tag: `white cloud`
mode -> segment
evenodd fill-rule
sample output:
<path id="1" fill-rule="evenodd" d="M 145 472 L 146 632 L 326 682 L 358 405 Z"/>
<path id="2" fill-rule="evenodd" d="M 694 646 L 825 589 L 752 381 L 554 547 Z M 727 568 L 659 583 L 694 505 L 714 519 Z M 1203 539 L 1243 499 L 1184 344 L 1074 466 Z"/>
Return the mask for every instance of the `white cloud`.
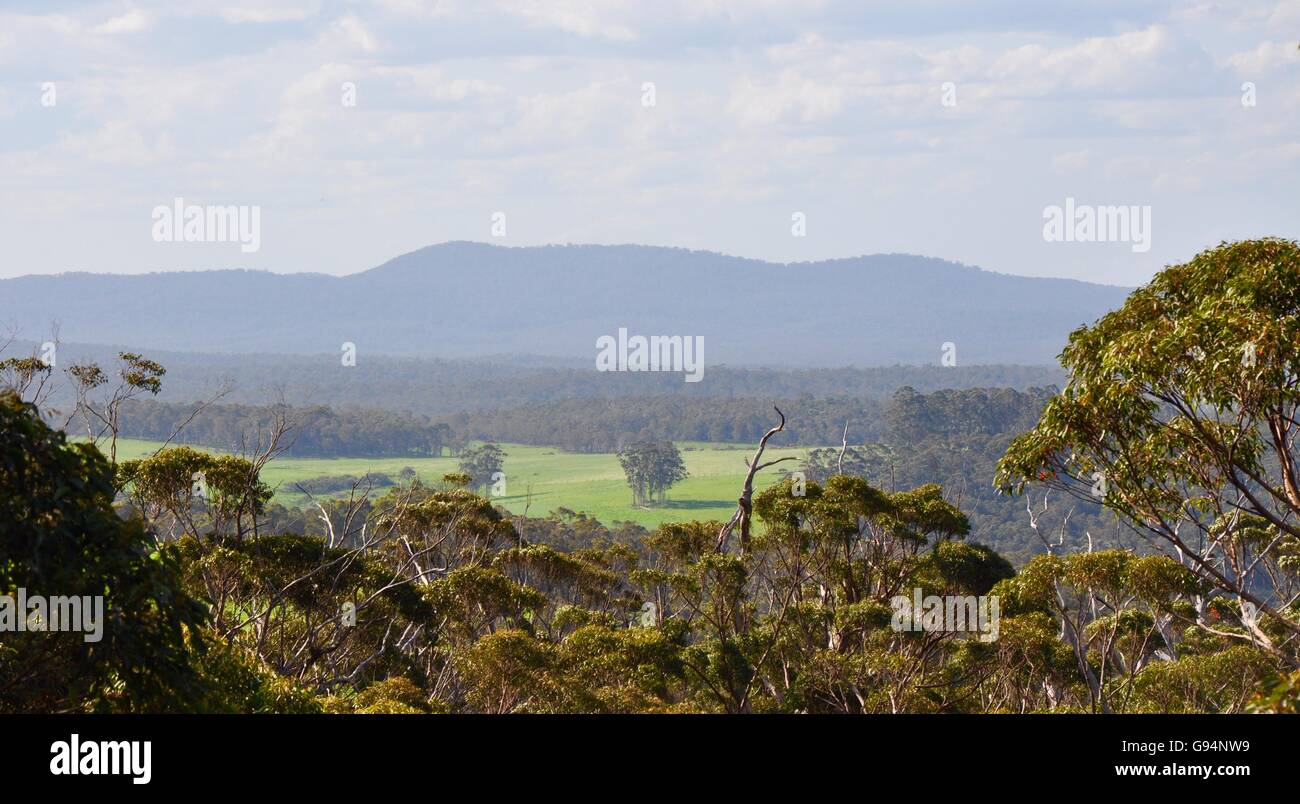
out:
<path id="1" fill-rule="evenodd" d="M 747 78 L 732 90 L 727 109 L 743 126 L 768 126 L 786 122 L 813 124 L 833 118 L 843 109 L 846 93 L 844 87 L 805 77 L 793 70 L 781 71 L 774 81 L 763 81 Z"/>
<path id="2" fill-rule="evenodd" d="M 502 13 L 513 13 L 536 25 L 553 28 L 587 37 L 597 37 L 620 41 L 630 41 L 637 38 L 636 31 L 627 24 L 616 19 L 626 8 L 626 3 L 602 3 L 595 0 L 522 0 L 497 4 L 497 10 Z"/>
<path id="3" fill-rule="evenodd" d="M 259 24 L 300 21 L 307 20 L 319 13 L 320 7 L 319 2 L 293 2 L 278 5 L 270 2 L 262 2 L 252 5 L 233 5 L 225 4 L 216 12 L 225 21 L 233 24 L 250 23 Z"/>
<path id="4" fill-rule="evenodd" d="M 1268 75 L 1285 67 L 1300 66 L 1300 51 L 1295 42 L 1263 41 L 1251 50 L 1233 54 L 1227 61 L 1241 77 L 1246 78 Z"/>
<path id="5" fill-rule="evenodd" d="M 1159 89 L 1181 95 L 1211 68 L 1209 56 L 1194 43 L 1173 33 L 1165 26 L 1154 25 L 1145 29 L 1107 37 L 1091 37 L 1080 42 L 1056 47 L 1039 44 L 1021 46 L 1002 54 L 990 68 L 989 77 L 1003 85 L 999 94 L 1044 94 L 1064 91 L 1091 93 L 1121 97 L 1131 96 Z"/>
<path id="6" fill-rule="evenodd" d="M 415 101 L 431 101 L 442 102 L 463 101 L 474 96 L 494 96 L 503 93 L 504 89 L 499 85 L 485 80 L 450 77 L 445 68 L 429 65 L 388 67 L 381 66 L 374 68 L 371 74 L 384 81 L 389 81 Z"/>
<path id="7" fill-rule="evenodd" d="M 381 10 L 404 16 L 437 17 L 448 15 L 454 12 L 456 4 L 453 0 L 375 0 L 375 5 Z"/>
<path id="8" fill-rule="evenodd" d="M 331 25 L 324 39 L 328 43 L 333 44 L 344 49 L 359 50 L 366 53 L 374 53 L 378 48 L 376 40 L 367 27 L 357 16 L 349 14 L 335 20 Z"/>
<path id="9" fill-rule="evenodd" d="M 91 29 L 95 34 L 112 35 L 138 33 L 147 29 L 151 22 L 150 16 L 139 9 L 134 9 L 124 14 L 113 18 Z"/>
<path id="10" fill-rule="evenodd" d="M 1092 154 L 1090 149 L 1085 148 L 1057 154 L 1052 159 L 1052 167 L 1059 172 L 1066 173 L 1078 172 L 1087 168 L 1091 160 Z"/>

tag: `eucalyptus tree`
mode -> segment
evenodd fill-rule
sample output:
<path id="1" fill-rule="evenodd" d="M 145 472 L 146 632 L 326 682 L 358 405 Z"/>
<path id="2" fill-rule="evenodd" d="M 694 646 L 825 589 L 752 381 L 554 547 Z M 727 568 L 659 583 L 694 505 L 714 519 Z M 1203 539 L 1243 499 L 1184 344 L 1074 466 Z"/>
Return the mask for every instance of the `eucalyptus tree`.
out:
<path id="1" fill-rule="evenodd" d="M 1300 428 L 1300 247 L 1292 241 L 1271 238 L 1220 245 L 1158 273 L 1150 283 L 1132 293 L 1121 308 L 1074 332 L 1060 358 L 1070 377 L 1064 389 L 1049 401 L 1034 429 L 1015 439 L 1000 463 L 996 484 L 1014 493 L 1036 484 L 1089 500 L 1100 500 L 1134 530 L 1193 571 L 1217 593 L 1240 602 L 1233 633 L 1238 641 L 1259 646 L 1295 666 L 1300 627 L 1300 491 L 1295 440 Z"/>
<path id="2" fill-rule="evenodd" d="M 633 495 L 633 505 L 647 505 L 656 501 L 663 502 L 667 489 L 688 476 L 680 451 L 671 441 L 652 442 L 642 441 L 626 446 L 618 452 L 618 458 Z"/>
<path id="3" fill-rule="evenodd" d="M 497 444 L 489 442 L 473 448 L 462 450 L 459 465 L 460 471 L 470 477 L 471 488 L 488 490 L 502 473 L 506 453 Z"/>

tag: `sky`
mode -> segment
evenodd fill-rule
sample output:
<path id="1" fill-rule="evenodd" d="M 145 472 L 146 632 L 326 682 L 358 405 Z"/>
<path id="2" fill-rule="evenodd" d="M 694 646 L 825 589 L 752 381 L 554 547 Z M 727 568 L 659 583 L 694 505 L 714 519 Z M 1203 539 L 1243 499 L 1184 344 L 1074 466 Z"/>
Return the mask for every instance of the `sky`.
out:
<path id="1" fill-rule="evenodd" d="M 71 271 L 132 273 L 223 268 L 347 274 L 432 243 L 467 239 L 514 246 L 556 243 L 635 243 L 703 249 L 787 263 L 899 251 L 944 258 L 1005 273 L 1068 278 L 1130 286 L 1221 241 L 1268 235 L 1300 237 L 1300 1 L 1043 3 L 1039 0 L 913 0 L 903 3 L 758 0 L 658 0 L 647 2 L 396 0 L 264 0 L 67 3 L 56 0 L 4 0 L 0 19 L 0 277 Z M 172 242 L 159 234 L 157 210 L 181 198 L 188 205 L 257 209 L 257 250 L 232 242 Z M 1132 233 L 1102 242 L 1065 242 L 1045 236 L 1045 220 L 1070 199 L 1071 208 L 1134 207 L 1134 222 L 1150 218 L 1144 244 Z"/>

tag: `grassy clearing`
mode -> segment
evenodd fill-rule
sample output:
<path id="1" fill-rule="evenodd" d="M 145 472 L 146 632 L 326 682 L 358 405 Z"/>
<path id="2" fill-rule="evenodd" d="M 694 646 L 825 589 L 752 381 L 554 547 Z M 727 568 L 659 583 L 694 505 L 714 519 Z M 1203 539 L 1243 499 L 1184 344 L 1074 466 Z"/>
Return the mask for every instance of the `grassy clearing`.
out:
<path id="1" fill-rule="evenodd" d="M 728 518 L 733 513 L 753 446 L 688 442 L 679 443 L 690 476 L 669 491 L 667 502 L 649 509 L 632 507 L 630 493 L 615 454 L 570 454 L 556 448 L 508 444 L 501 445 L 507 454 L 504 466 L 507 494 L 495 500 L 510 511 L 542 517 L 559 506 L 586 513 L 609 525 L 616 521 L 633 521 L 650 528 L 664 522 Z M 412 467 L 423 481 L 431 482 L 458 468 L 458 458 L 336 458 L 322 459 L 282 458 L 272 461 L 263 472 L 263 480 L 276 490 L 276 501 L 288 506 L 302 506 L 308 498 L 294 489 L 294 484 L 318 476 L 363 475 L 370 471 L 384 473 L 395 479 L 403 467 Z M 125 438 L 118 443 L 119 460 L 145 456 L 157 449 L 159 443 Z M 769 486 L 798 463 L 789 461 L 761 472 L 756 481 L 756 490 Z M 764 460 L 791 455 L 802 458 L 808 448 L 769 448 Z"/>

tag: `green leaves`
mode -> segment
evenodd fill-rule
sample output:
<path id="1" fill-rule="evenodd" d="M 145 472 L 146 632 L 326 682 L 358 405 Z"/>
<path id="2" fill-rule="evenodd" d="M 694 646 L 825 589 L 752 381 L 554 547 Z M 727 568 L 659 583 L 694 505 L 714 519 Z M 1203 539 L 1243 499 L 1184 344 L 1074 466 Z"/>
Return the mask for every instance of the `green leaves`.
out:
<path id="1" fill-rule="evenodd" d="M 497 476 L 502 470 L 506 453 L 495 443 L 487 443 L 476 447 L 463 450 L 459 464 L 460 474 L 469 478 L 468 484 L 477 489 L 488 489 L 495 481 Z M 448 478 L 455 482 L 457 479 L 448 474 Z"/>
<path id="2" fill-rule="evenodd" d="M 663 500 L 667 490 L 676 483 L 689 476 L 680 452 L 672 441 L 649 442 L 639 441 L 626 446 L 618 452 L 618 459 L 634 498 L 633 505 L 646 505 Z"/>
<path id="3" fill-rule="evenodd" d="M 1015 570 L 1008 561 L 986 546 L 962 542 L 942 541 L 936 545 L 934 550 L 927 558 L 927 570 L 933 571 L 945 592 L 980 595 L 988 593 L 997 582 L 1015 577 Z"/>
<path id="4" fill-rule="evenodd" d="M 8 681 L 0 695 L 0 711 L 153 710 L 184 711 L 198 707 L 206 692 L 191 660 L 191 652 L 203 647 L 196 635 L 205 620 L 204 608 L 182 590 L 176 564 L 168 554 L 156 550 L 152 538 L 138 521 L 122 521 L 113 508 L 113 472 L 105 458 L 90 445 L 68 445 L 64 435 L 44 425 L 33 406 L 21 402 L 15 394 L 0 394 L 0 594 L 12 595 L 19 587 L 38 595 L 103 596 L 102 642 L 86 642 L 81 632 L 32 632 L 4 635 L 0 661 L 0 677 Z"/>
<path id="5" fill-rule="evenodd" d="M 256 465 L 248 459 L 227 455 L 215 455 L 186 446 L 163 450 L 147 458 L 124 461 L 117 465 L 115 484 L 128 493 L 138 509 L 152 520 L 167 513 L 191 535 L 198 536 L 205 532 L 216 539 L 228 535 L 226 529 L 232 525 L 241 533 L 245 526 L 251 530 L 253 520 L 262 514 L 273 493 L 271 488 L 259 480 Z M 200 509 L 204 516 L 195 518 L 195 509 Z"/>
<path id="6" fill-rule="evenodd" d="M 1020 492 L 1029 484 L 1043 485 L 1094 501 L 1098 485 L 1105 489 L 1104 503 L 1139 530 L 1147 532 L 1182 552 L 1200 575 L 1232 594 L 1248 594 L 1256 582 L 1240 569 L 1248 565 L 1296 579 L 1286 562 L 1294 537 L 1300 536 L 1300 494 L 1295 447 L 1300 384 L 1300 248 L 1295 242 L 1272 238 L 1228 244 L 1203 252 L 1188 263 L 1167 268 L 1131 296 L 1121 308 L 1073 334 L 1060 359 L 1071 376 L 1066 388 L 1048 403 L 1036 427 L 1013 442 L 1000 463 L 996 483 L 1003 491 Z M 1233 532 L 1254 519 L 1273 527 L 1281 539 L 1253 543 L 1261 554 L 1224 553 L 1202 547 L 1209 540 L 1225 540 L 1239 547 L 1244 543 Z"/>

